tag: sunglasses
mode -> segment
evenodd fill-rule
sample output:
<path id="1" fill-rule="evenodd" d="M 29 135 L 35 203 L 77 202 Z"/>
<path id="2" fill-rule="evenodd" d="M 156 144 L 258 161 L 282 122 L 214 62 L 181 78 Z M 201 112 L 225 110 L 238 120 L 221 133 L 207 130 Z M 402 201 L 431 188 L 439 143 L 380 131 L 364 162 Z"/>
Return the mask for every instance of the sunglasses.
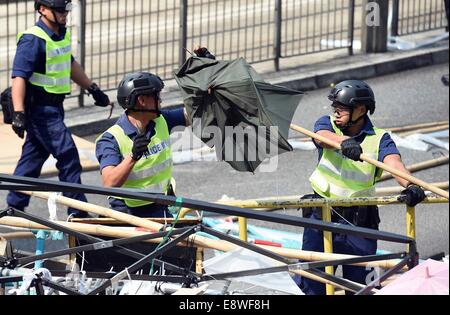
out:
<path id="1" fill-rule="evenodd" d="M 342 105 L 338 103 L 334 103 L 330 106 L 332 106 L 332 112 L 335 113 L 341 114 L 344 113 L 350 113 L 351 109 L 352 108 L 348 107 Z"/>

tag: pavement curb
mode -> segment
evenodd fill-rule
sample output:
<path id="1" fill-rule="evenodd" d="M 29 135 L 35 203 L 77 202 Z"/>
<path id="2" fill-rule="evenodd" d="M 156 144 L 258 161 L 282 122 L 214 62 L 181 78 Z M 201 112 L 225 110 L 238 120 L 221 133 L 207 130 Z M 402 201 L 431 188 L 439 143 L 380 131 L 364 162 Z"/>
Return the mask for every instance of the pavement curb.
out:
<path id="1" fill-rule="evenodd" d="M 271 78 L 271 74 L 275 76 L 274 73 L 267 73 L 262 75 L 268 82 L 289 88 L 302 91 L 309 91 L 328 87 L 333 83 L 348 79 L 359 79 L 363 80 L 379 76 L 387 75 L 428 66 L 449 62 L 449 48 L 447 44 L 445 47 L 440 47 L 408 52 L 391 52 L 380 54 L 361 55 L 349 56 L 342 58 L 341 64 L 335 65 L 328 63 L 324 63 L 311 66 L 311 70 L 306 67 L 300 67 L 296 69 L 290 69 L 287 73 L 294 73 L 294 75 L 287 74 L 284 76 L 277 73 L 277 78 Z M 117 119 L 117 115 L 110 119 L 106 119 L 98 118 L 106 114 L 100 109 L 93 106 L 91 108 L 87 107 L 66 112 L 66 123 L 71 132 L 81 137 L 100 133 L 104 131 L 114 124 Z M 180 94 L 178 97 L 174 97 L 169 100 L 163 108 L 172 108 L 182 106 L 182 100 Z M 167 92 L 173 94 L 177 94 L 176 89 L 172 88 Z M 295 72 L 304 72 L 296 76 Z"/>
<path id="2" fill-rule="evenodd" d="M 422 67 L 445 63 L 449 61 L 449 47 L 437 49 L 435 51 L 427 52 L 411 56 L 403 56 L 392 59 L 380 61 L 375 61 L 371 64 L 367 64 L 347 65 L 347 69 L 340 69 L 336 71 L 332 71 L 325 73 L 303 77 L 298 79 L 288 78 L 281 78 L 274 80 L 269 80 L 271 83 L 298 90 L 307 91 L 328 87 L 333 83 L 339 82 L 348 79 L 358 79 L 362 80 L 380 76 L 392 74 L 408 70 L 416 69 Z"/>

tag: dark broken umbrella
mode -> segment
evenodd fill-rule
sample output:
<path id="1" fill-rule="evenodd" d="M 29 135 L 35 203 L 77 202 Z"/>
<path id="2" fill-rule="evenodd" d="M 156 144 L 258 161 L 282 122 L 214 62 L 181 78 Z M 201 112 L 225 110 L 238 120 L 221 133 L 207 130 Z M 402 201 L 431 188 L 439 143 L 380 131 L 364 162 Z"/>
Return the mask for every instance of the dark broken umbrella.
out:
<path id="1" fill-rule="evenodd" d="M 191 57 L 175 74 L 175 78 L 182 91 L 187 111 L 193 127 L 194 134 L 210 147 L 215 147 L 218 160 L 224 160 L 236 170 L 254 172 L 259 165 L 267 158 L 292 150 L 291 146 L 287 140 L 291 121 L 297 107 L 304 93 L 279 86 L 266 83 L 245 60 L 241 58 L 234 61 L 220 61 L 196 57 Z"/>

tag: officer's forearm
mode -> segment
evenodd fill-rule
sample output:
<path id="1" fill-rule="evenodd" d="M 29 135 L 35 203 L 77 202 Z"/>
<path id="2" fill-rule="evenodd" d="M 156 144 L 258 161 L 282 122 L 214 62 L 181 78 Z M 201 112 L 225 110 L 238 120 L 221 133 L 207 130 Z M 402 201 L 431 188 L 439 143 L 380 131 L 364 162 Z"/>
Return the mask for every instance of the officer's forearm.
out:
<path id="1" fill-rule="evenodd" d="M 107 167 L 102 170 L 102 174 L 103 184 L 106 187 L 121 187 L 126 181 L 134 166 L 136 162 L 130 157 L 126 157 L 120 164 L 114 167 Z"/>
<path id="2" fill-rule="evenodd" d="M 84 70 L 81 66 L 77 61 L 73 61 L 72 63 L 71 70 L 71 79 L 77 84 L 84 89 L 88 89 L 91 86 L 92 82 L 87 76 Z"/>
<path id="3" fill-rule="evenodd" d="M 388 165 L 398 170 L 399 171 L 409 174 L 411 174 L 407 169 L 401 159 L 400 155 L 396 154 L 393 154 L 386 156 L 383 162 Z M 410 182 L 400 177 L 393 175 L 393 176 L 399 184 L 403 187 L 407 187 L 410 183 Z"/>
<path id="4" fill-rule="evenodd" d="M 24 78 L 20 77 L 15 77 L 12 81 L 12 97 L 14 109 L 14 111 L 19 112 L 24 112 L 25 108 L 25 104 L 26 86 L 26 81 Z"/>
<path id="5" fill-rule="evenodd" d="M 333 132 L 331 132 L 327 130 L 320 130 L 316 132 L 317 134 L 333 141 L 339 144 L 340 144 L 345 140 L 349 138 L 350 137 L 344 136 L 340 136 Z M 334 149 L 334 147 L 317 140 L 313 140 L 319 145 L 323 148 L 328 149 Z"/>

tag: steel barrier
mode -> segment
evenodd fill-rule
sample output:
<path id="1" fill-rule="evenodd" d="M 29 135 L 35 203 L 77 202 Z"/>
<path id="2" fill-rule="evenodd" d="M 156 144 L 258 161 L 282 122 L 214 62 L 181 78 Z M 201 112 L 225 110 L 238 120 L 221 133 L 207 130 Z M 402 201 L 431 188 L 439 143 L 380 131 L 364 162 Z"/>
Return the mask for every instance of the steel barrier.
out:
<path id="1" fill-rule="evenodd" d="M 398 196 L 388 196 L 384 197 L 351 198 L 347 199 L 300 199 L 300 197 L 293 199 L 278 199 L 270 198 L 265 200 L 261 199 L 242 201 L 231 201 L 230 205 L 246 208 L 271 209 L 305 208 L 318 207 L 322 207 L 322 217 L 325 222 L 331 222 L 332 207 L 339 207 L 385 205 L 394 205 L 405 204 L 398 201 Z M 415 207 L 406 206 L 406 235 L 416 240 L 416 224 Z M 324 244 L 324 253 L 333 253 L 332 233 L 325 230 L 323 234 Z M 239 217 L 239 234 L 242 241 L 247 241 L 247 219 Z M 432 204 L 449 203 L 447 199 L 439 197 L 429 197 L 420 204 L 428 205 Z M 334 287 L 328 283 L 325 289 L 328 295 L 334 295 Z M 325 270 L 329 275 L 334 275 L 334 266 L 328 266 Z M 189 209 L 183 209 L 180 217 L 183 218 L 192 210 Z M 409 244 L 407 246 L 407 252 L 410 252 Z"/>

